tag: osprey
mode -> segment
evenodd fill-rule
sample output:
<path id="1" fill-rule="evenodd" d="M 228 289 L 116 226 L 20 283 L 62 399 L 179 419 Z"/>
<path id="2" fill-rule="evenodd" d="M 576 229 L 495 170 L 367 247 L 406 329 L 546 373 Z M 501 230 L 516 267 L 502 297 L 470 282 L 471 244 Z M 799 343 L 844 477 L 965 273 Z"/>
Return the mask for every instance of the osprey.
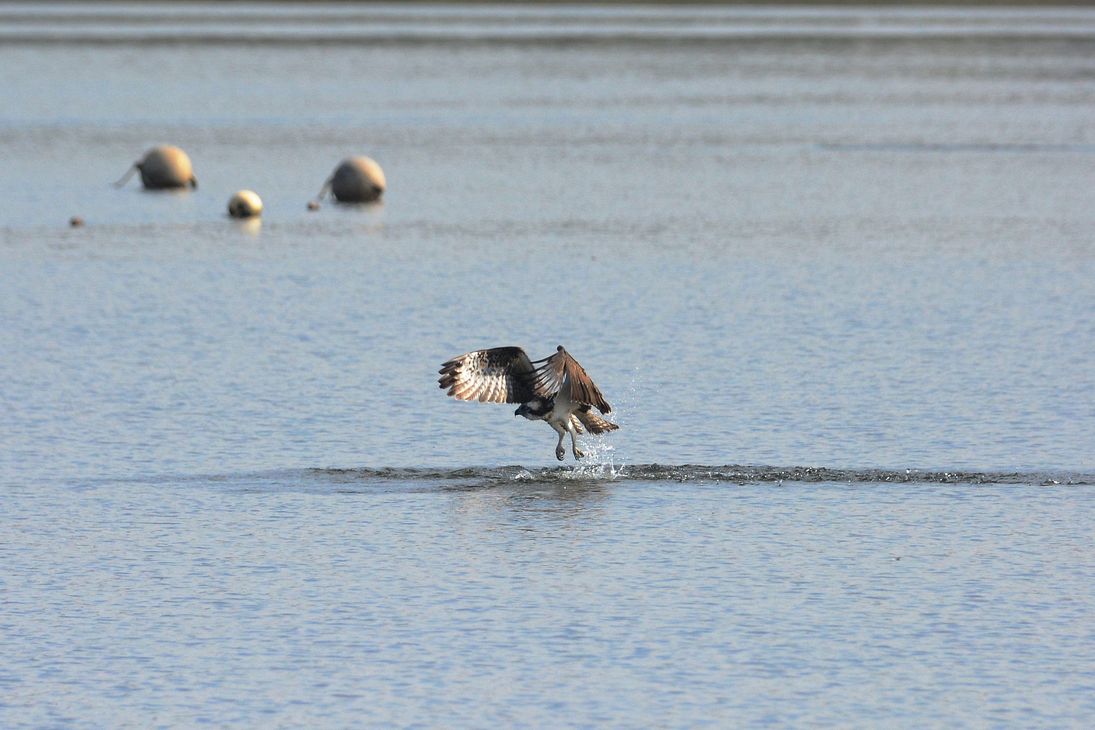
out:
<path id="1" fill-rule="evenodd" d="M 595 414 L 592 407 L 606 415 L 612 408 L 581 366 L 562 346 L 558 346 L 556 354 L 533 362 L 520 347 L 500 347 L 470 352 L 445 362 L 440 369 L 439 387 L 448 390 L 447 394 L 461 400 L 502 403 L 520 403 L 513 415 L 547 422 L 559 435 L 555 455 L 561 462 L 565 455 L 563 441 L 566 434 L 570 433 L 575 460 L 585 455 L 577 448 L 576 435 L 585 429 L 594 435 L 615 430 L 619 427 Z"/>

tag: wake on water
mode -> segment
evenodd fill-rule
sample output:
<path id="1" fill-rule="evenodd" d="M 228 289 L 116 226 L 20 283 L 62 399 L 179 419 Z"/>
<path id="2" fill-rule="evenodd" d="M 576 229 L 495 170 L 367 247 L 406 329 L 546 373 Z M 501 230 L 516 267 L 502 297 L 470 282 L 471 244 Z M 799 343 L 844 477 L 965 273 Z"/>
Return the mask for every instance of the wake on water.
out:
<path id="1" fill-rule="evenodd" d="M 1095 474 L 1048 472 L 994 472 L 905 469 L 900 470 L 831 468 L 827 467 L 747 465 L 679 465 L 645 464 L 623 465 L 614 463 L 610 447 L 576 465 L 529 468 L 518 466 L 476 467 L 445 469 L 413 468 L 373 469 L 317 469 L 308 471 L 317 478 L 357 482 L 460 482 L 485 486 L 519 483 L 534 484 L 588 482 L 681 482 L 745 484 L 816 483 L 857 484 L 960 484 L 983 485 L 1001 484 L 1054 486 L 1061 485 L 1095 485 Z"/>

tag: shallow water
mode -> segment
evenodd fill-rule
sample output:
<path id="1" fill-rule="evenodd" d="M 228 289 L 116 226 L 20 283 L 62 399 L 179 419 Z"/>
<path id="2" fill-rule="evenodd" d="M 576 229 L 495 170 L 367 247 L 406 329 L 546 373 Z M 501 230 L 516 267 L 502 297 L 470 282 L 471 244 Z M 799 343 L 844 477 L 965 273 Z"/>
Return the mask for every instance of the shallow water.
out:
<path id="1" fill-rule="evenodd" d="M 952 10 L 414 7 L 294 6 L 0 6 L 0 510 L 0 725 L 583 725 L 1086 725 L 1095 712 L 1095 575 L 1089 515 L 1095 495 L 1095 186 L 1095 13 L 1089 10 Z M 564 343 L 604 390 L 621 430 L 589 443 L 590 465 L 557 467 L 550 428 L 512 418 L 512 408 L 452 402 L 435 385 L 440 362 L 467 349 L 522 344 L 536 358 Z M 305 208 L 339 158 L 367 153 L 384 165 L 390 187 L 381 206 Z M 150 144 L 178 143 L 195 159 L 198 191 L 158 195 L 110 185 Z M 223 212 L 231 192 L 253 187 L 267 204 L 262 223 L 235 224 Z"/>

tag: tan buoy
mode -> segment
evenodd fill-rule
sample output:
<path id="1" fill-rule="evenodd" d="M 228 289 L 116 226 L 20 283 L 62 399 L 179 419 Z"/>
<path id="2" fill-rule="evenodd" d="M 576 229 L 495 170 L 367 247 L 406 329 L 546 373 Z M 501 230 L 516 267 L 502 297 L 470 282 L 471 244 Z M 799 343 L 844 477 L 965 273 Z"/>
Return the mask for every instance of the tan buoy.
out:
<path id="1" fill-rule="evenodd" d="M 356 156 L 343 160 L 324 184 L 317 198 L 321 200 L 329 188 L 338 202 L 371 202 L 379 199 L 386 188 L 386 179 L 380 166 L 373 159 L 363 156 Z"/>
<path id="2" fill-rule="evenodd" d="M 229 215 L 235 218 L 250 218 L 260 216 L 263 208 L 263 204 L 259 196 L 254 192 L 250 190 L 240 190 L 233 195 L 228 204 L 228 211 Z"/>
<path id="3" fill-rule="evenodd" d="M 149 150 L 142 159 L 135 163 L 120 180 L 115 183 L 115 187 L 120 187 L 126 183 L 135 170 L 139 172 L 144 187 L 149 190 L 174 189 L 186 187 L 197 188 L 197 182 L 190 159 L 182 149 L 169 145 L 160 145 Z"/>

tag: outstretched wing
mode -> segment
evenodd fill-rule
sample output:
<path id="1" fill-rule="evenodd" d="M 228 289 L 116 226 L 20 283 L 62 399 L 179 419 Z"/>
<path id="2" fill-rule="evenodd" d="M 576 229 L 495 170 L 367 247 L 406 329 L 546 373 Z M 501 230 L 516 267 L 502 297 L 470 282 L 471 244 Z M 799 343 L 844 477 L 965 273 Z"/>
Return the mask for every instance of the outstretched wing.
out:
<path id="1" fill-rule="evenodd" d="M 447 390 L 447 394 L 461 400 L 501 403 L 526 403 L 535 397 L 533 382 L 535 370 L 525 351 L 518 347 L 500 347 L 466 353 L 445 362 L 440 369 L 439 387 Z"/>
<path id="2" fill-rule="evenodd" d="M 533 385 L 537 394 L 543 397 L 553 397 L 565 387 L 569 387 L 569 399 L 575 402 L 595 407 L 604 415 L 612 411 L 611 407 L 581 365 L 560 345 L 555 354 L 543 360 L 543 364 L 537 367 Z"/>

